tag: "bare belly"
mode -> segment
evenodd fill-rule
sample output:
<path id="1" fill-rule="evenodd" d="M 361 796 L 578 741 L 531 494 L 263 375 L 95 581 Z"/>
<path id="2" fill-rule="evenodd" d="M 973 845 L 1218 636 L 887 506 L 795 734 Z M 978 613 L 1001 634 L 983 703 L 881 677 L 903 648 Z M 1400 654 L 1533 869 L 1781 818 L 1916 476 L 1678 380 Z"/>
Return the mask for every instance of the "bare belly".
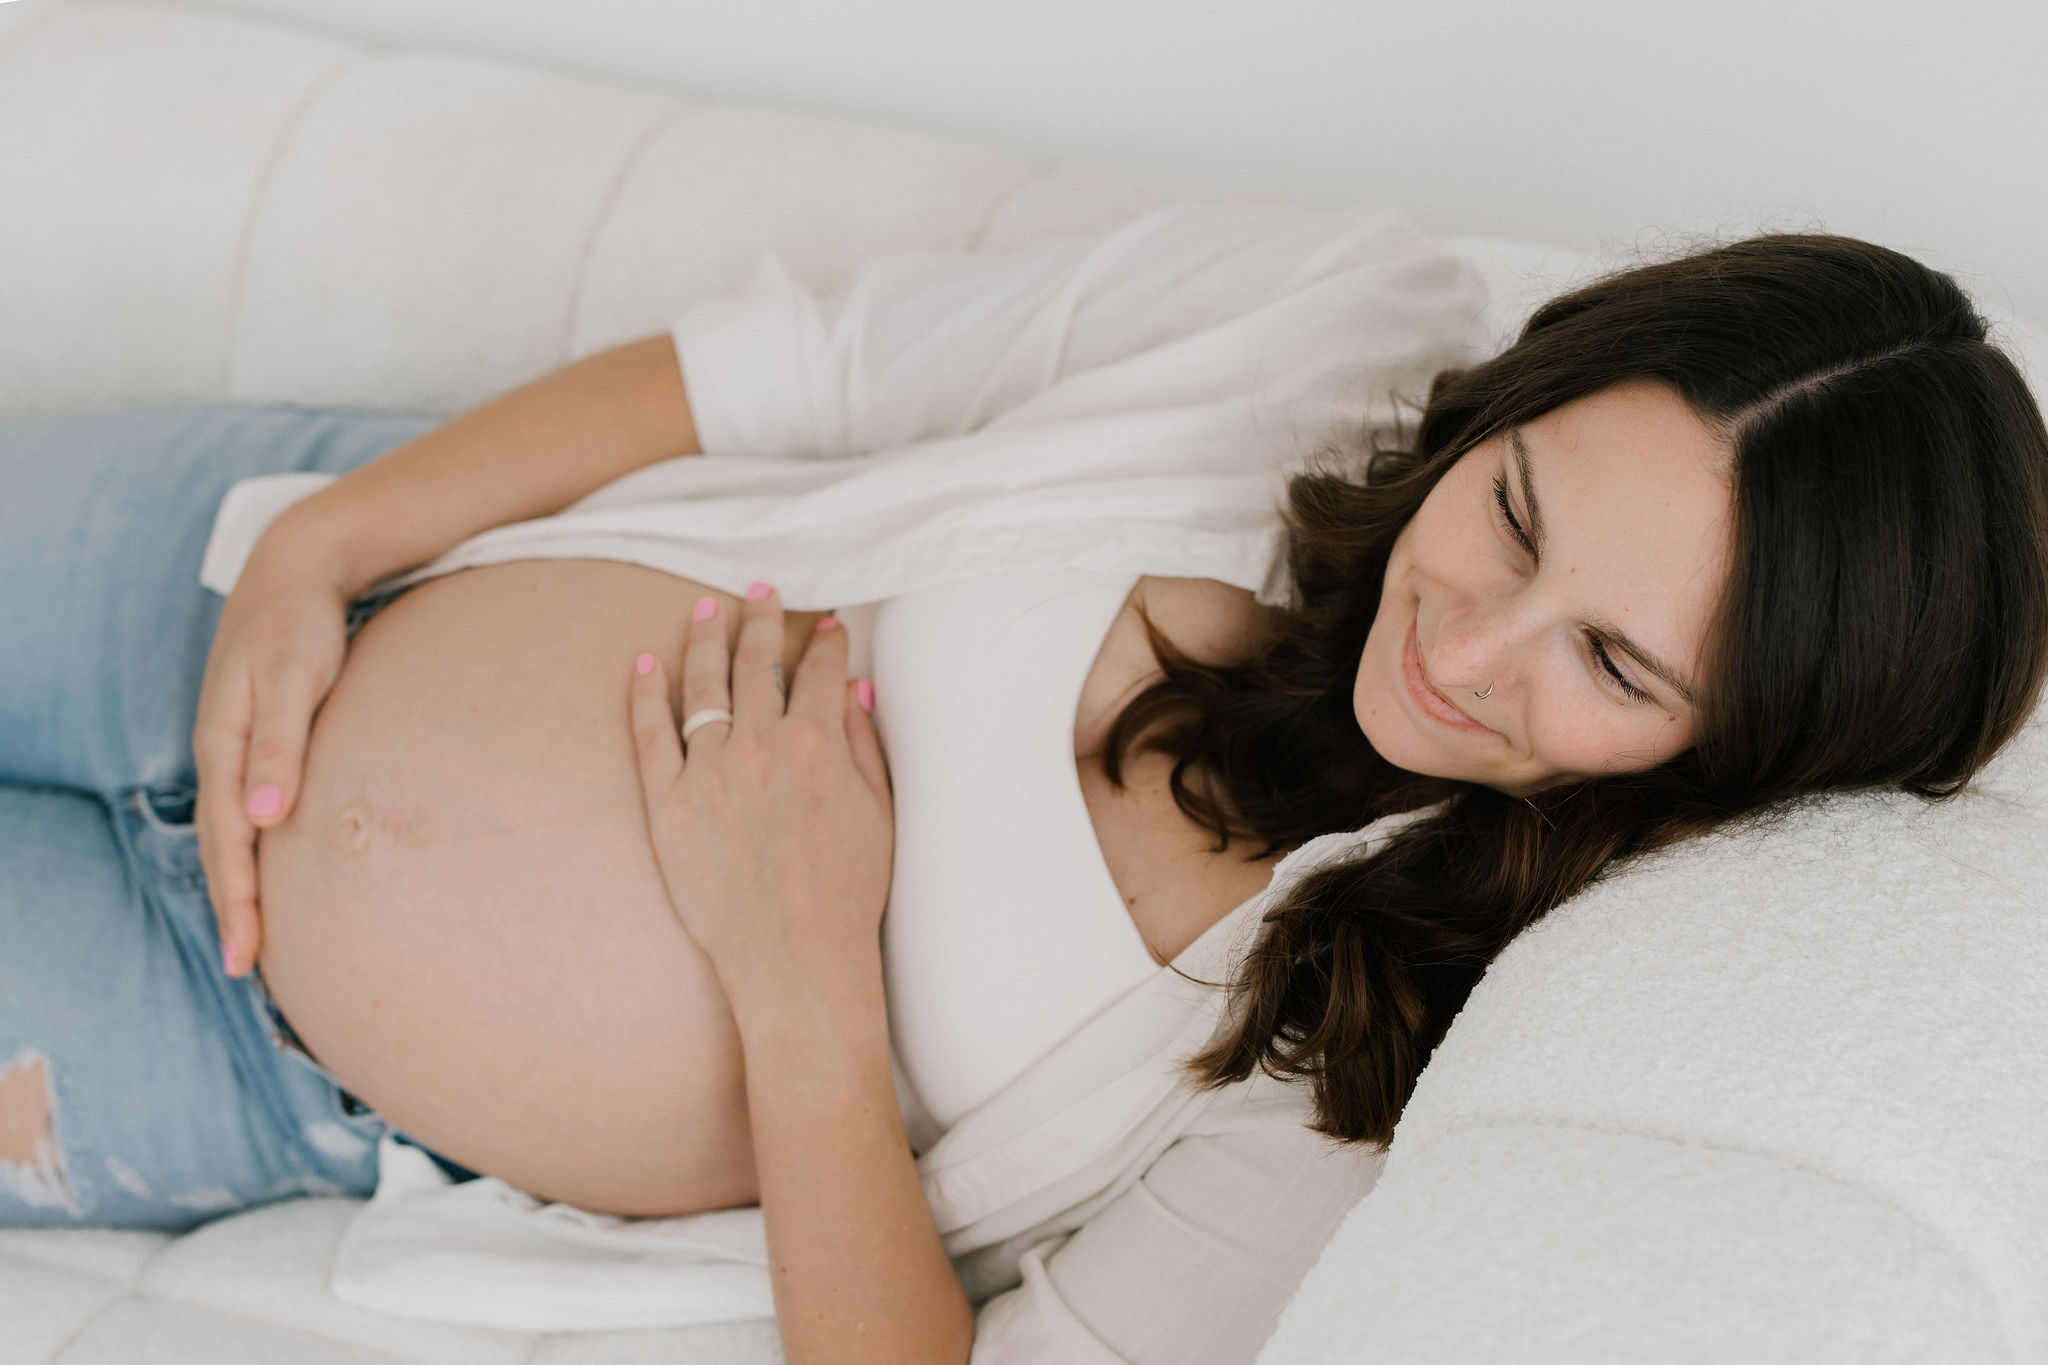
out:
<path id="1" fill-rule="evenodd" d="M 674 665 L 700 585 L 638 566 L 594 560 L 532 560 L 463 571 L 420 584 L 362 626 L 311 731 L 302 796 L 291 818 L 263 835 L 258 848 L 265 937 L 260 969 L 279 1006 L 314 1055 L 351 1091 L 428 1148 L 543 1197 L 623 1214 L 670 1214 L 747 1203 L 756 1198 L 739 1049 L 727 1004 L 704 956 L 673 917 L 649 842 L 626 712 L 632 658 L 645 649 Z M 817 614 L 791 614 L 785 658 L 792 664 Z"/>
<path id="2" fill-rule="evenodd" d="M 678 663 L 691 607 L 707 588 L 648 568 L 598 560 L 529 560 L 458 572 L 418 585 L 363 625 L 311 730 L 301 797 L 291 818 L 261 835 L 258 852 L 265 935 L 260 965 L 270 992 L 316 1059 L 397 1128 L 441 1154 L 542 1197 L 621 1214 L 673 1214 L 754 1202 L 756 1190 L 737 1030 L 708 961 L 673 916 L 649 840 L 626 710 L 632 659 L 646 650 Z M 1211 852 L 1212 836 L 1180 813 L 1166 782 L 1170 758 L 1134 755 L 1123 788 L 1090 777 L 1107 723 L 1157 669 L 1134 608 L 1127 603 L 1092 667 L 1075 722 L 1080 775 L 1102 852 L 1145 941 L 1166 961 L 1269 877 L 1272 861 Z M 1208 655 L 1249 634 L 1250 593 L 1192 580 L 1148 580 L 1154 621 Z M 793 668 L 820 613 L 788 615 L 783 660 Z M 720 594 L 729 624 L 737 602 Z"/>

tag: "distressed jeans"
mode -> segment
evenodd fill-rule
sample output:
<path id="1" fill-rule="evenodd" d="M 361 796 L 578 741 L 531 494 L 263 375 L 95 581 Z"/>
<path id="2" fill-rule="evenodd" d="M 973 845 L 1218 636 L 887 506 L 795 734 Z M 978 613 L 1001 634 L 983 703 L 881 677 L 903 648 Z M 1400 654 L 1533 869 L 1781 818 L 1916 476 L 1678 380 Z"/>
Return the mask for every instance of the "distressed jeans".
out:
<path id="1" fill-rule="evenodd" d="M 199 689 L 222 598 L 198 585 L 199 564 L 217 506 L 234 480 L 261 473 L 349 470 L 435 426 L 431 417 L 282 405 L 157 408 L 0 422 L 0 1225 L 95 1224 L 181 1229 L 234 1210 L 305 1193 L 369 1193 L 384 1124 L 293 1045 L 258 978 L 226 978 L 192 824 L 196 777 L 190 741 Z"/>

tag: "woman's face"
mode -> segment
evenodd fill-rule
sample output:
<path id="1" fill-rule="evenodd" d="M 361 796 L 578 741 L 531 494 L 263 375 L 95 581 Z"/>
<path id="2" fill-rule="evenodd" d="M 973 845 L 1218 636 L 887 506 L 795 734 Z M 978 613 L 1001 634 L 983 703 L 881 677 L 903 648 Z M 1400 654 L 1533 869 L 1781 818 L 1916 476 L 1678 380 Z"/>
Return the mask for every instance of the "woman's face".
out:
<path id="1" fill-rule="evenodd" d="M 1585 397 L 1474 447 L 1447 472 L 1397 539 L 1354 686 L 1354 712 L 1366 736 L 1383 758 L 1412 772 L 1479 783 L 1519 796 L 1570 779 L 1653 767 L 1690 745 L 1702 640 L 1726 579 L 1733 517 L 1729 450 L 1673 390 L 1657 382 L 1631 381 Z"/>

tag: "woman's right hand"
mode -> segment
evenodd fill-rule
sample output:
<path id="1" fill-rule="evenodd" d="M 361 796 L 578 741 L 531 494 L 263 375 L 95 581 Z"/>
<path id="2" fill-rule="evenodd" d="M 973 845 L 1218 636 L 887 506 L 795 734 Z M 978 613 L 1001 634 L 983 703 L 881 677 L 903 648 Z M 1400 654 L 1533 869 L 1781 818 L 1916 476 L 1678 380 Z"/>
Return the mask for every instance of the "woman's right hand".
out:
<path id="1" fill-rule="evenodd" d="M 347 650 L 346 615 L 351 596 L 335 573 L 317 559 L 260 542 L 223 606 L 204 672 L 192 741 L 198 778 L 195 818 L 199 854 L 220 933 L 224 969 L 230 977 L 243 975 L 254 965 L 263 940 L 256 857 L 257 832 L 289 817 L 297 798 L 312 718 L 338 678 Z"/>
<path id="2" fill-rule="evenodd" d="M 700 448 L 672 337 L 665 331 L 572 361 L 386 452 L 283 511 L 259 540 L 222 611 L 203 679 L 193 739 L 199 786 L 196 815 L 201 860 L 221 932 L 226 970 L 239 977 L 254 964 L 263 939 L 255 852 L 258 832 L 289 817 L 295 805 L 312 718 L 339 676 L 347 647 L 346 616 L 352 591 L 432 560 L 462 540 L 496 526 L 548 516 L 626 473 Z M 348 545 L 349 571 L 334 546 Z"/>

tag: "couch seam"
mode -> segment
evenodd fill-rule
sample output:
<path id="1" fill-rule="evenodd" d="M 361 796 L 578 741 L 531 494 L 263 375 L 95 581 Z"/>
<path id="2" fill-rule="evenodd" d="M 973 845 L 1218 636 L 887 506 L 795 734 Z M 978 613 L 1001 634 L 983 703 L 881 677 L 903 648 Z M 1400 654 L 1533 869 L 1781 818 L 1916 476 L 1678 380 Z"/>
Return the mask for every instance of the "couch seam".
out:
<path id="1" fill-rule="evenodd" d="M 628 153 L 622 159 L 602 198 L 599 211 L 594 217 L 579 260 L 574 281 L 570 290 L 561 343 L 557 352 L 558 363 L 567 363 L 578 320 L 582 313 L 589 275 L 596 248 L 615 213 L 625 188 L 647 157 L 658 138 L 685 115 L 699 113 L 700 105 L 678 95 L 662 94 L 660 98 L 669 106 L 640 131 Z"/>
<path id="2" fill-rule="evenodd" d="M 228 343 L 221 380 L 221 394 L 227 402 L 238 398 L 238 375 L 244 324 L 243 311 L 247 294 L 247 273 L 250 267 L 255 228 L 265 209 L 278 170 L 313 106 L 347 74 L 380 58 L 382 50 L 358 44 L 355 51 L 341 55 L 309 85 L 281 123 L 277 137 L 266 154 L 252 190 L 251 200 L 237 239 L 228 300 Z"/>
<path id="3" fill-rule="evenodd" d="M 72 1349 L 95 1324 L 124 1302 L 137 1300 L 142 1297 L 137 1288 L 155 1261 L 161 1258 L 169 1246 L 158 1248 L 128 1282 L 121 1286 L 121 1292 L 113 1296 L 91 1313 L 44 1358 L 49 1362 L 55 1362 Z"/>
<path id="4" fill-rule="evenodd" d="M 1676 1147 L 1737 1154 L 1752 1157 L 1820 1179 L 1829 1184 L 1854 1193 L 1899 1215 L 1971 1271 L 1972 1279 L 1997 1308 L 2004 1345 L 2013 1359 L 2019 1359 L 2017 1344 L 2012 1339 L 2005 1302 L 1988 1281 L 1977 1257 L 1919 1214 L 1903 1206 L 1895 1196 L 1793 1158 L 1752 1147 L 1652 1131 L 1551 1118 L 1533 1119 L 1492 1118 L 1452 1122 L 1416 1151 L 1424 1153 L 1454 1134 L 1476 1130 L 1543 1129 L 1640 1139 Z M 1377 1183 L 1361 1202 L 1369 1201 L 1380 1187 Z"/>
<path id="5" fill-rule="evenodd" d="M 47 1362 L 54 1362 L 70 1351 L 95 1324 L 123 1302 L 137 1297 L 132 1283 L 91 1313 L 43 1359 Z"/>

